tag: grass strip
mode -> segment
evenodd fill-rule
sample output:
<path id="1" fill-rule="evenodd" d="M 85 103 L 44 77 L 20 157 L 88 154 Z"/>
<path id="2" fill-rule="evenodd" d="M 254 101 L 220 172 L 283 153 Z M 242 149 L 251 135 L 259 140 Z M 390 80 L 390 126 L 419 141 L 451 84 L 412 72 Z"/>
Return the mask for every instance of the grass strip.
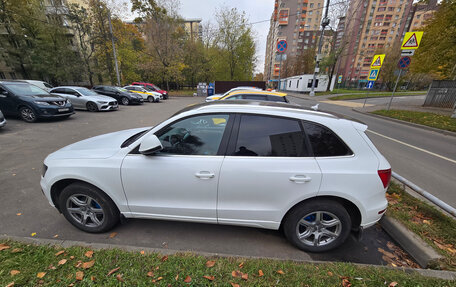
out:
<path id="1" fill-rule="evenodd" d="M 436 269 L 442 269 L 456 271 L 456 220 L 444 214 L 433 206 L 423 201 L 416 198 L 404 191 L 402 185 L 392 183 L 388 190 L 387 195 L 389 203 L 388 214 L 399 221 L 429 244 L 441 254 L 445 257 L 444 261 L 440 262 L 438 266 L 432 266 Z"/>
<path id="2" fill-rule="evenodd" d="M 211 258 L 186 254 L 163 256 L 159 254 L 140 252 L 129 252 L 115 249 L 99 250 L 94 251 L 84 247 L 73 247 L 64 249 L 50 246 L 40 246 L 9 241 L 3 241 L 0 245 L 0 286 L 325 286 L 450 286 L 454 282 L 432 278 L 423 277 L 417 273 L 407 273 L 398 269 L 358 266 L 348 263 L 337 263 L 315 264 L 265 259 Z"/>
<path id="3" fill-rule="evenodd" d="M 424 112 L 401 110 L 379 110 L 371 112 L 374 114 L 380 115 L 413 123 L 419 124 L 444 130 L 456 132 L 456 119 L 443 115 L 428 112 Z"/>
<path id="4" fill-rule="evenodd" d="M 366 92 L 362 93 L 352 94 L 348 94 L 337 96 L 331 97 L 328 99 L 333 100 L 348 100 L 357 99 L 370 98 L 385 97 L 389 97 L 391 96 L 391 92 L 376 93 L 371 93 L 367 94 Z M 409 93 L 406 92 L 402 93 L 395 93 L 395 95 L 400 96 L 414 96 L 421 95 L 418 93 Z"/>
<path id="5" fill-rule="evenodd" d="M 192 97 L 195 92 L 196 94 L 197 90 L 195 89 L 183 89 L 181 90 L 173 90 L 169 91 L 169 96 L 189 97 Z"/>

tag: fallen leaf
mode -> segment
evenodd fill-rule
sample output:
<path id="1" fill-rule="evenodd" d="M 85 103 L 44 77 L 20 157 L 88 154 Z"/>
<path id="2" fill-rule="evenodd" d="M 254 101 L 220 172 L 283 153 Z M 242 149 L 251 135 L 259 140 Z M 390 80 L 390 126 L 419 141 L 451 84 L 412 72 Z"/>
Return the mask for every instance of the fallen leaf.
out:
<path id="1" fill-rule="evenodd" d="M 22 251 L 24 249 L 19 248 L 15 248 L 10 252 L 15 253 L 17 253 Z"/>
<path id="2" fill-rule="evenodd" d="M 279 270 L 276 272 L 283 275 L 284 273 L 285 275 L 284 271 L 280 270 Z"/>
<path id="3" fill-rule="evenodd" d="M 162 257 L 161 260 L 163 262 L 167 261 L 168 260 L 168 256 L 166 255 Z"/>
<path id="4" fill-rule="evenodd" d="M 84 255 L 89 258 L 92 258 L 94 251 L 90 250 L 88 251 L 84 254 Z"/>
<path id="5" fill-rule="evenodd" d="M 4 287 L 13 287 L 15 283 L 16 282 L 12 282 L 7 285 Z"/>
<path id="6" fill-rule="evenodd" d="M 262 270 L 260 269 L 258 272 L 258 276 L 260 277 L 264 276 L 264 274 Z"/>
<path id="7" fill-rule="evenodd" d="M 192 279 L 190 276 L 187 276 L 184 281 L 184 282 L 189 283 L 193 280 Z"/>
<path id="8" fill-rule="evenodd" d="M 85 269 L 87 269 L 93 266 L 95 262 L 95 260 L 90 260 L 92 261 L 85 262 L 82 264 L 82 268 Z"/>
<path id="9" fill-rule="evenodd" d="M 59 236 L 60 235 L 56 234 L 52 237 L 54 238 L 58 238 Z"/>
<path id="10" fill-rule="evenodd" d="M 119 282 L 124 282 L 124 279 L 122 278 L 122 274 L 118 274 L 117 273 L 116 278 Z"/>
<path id="11" fill-rule="evenodd" d="M 32 238 L 33 237 L 36 236 L 37 233 L 33 232 L 35 233 L 31 233 Z"/>
<path id="12" fill-rule="evenodd" d="M 17 216 L 21 216 L 23 214 L 21 213 L 16 213 Z"/>
<path id="13" fill-rule="evenodd" d="M 75 277 L 76 280 L 81 281 L 83 280 L 84 275 L 83 271 L 77 271 Z"/>
<path id="14" fill-rule="evenodd" d="M 50 270 L 56 270 L 56 267 L 54 265 L 50 264 L 48 268 Z"/>
<path id="15" fill-rule="evenodd" d="M 243 268 L 244 264 L 244 262 L 241 262 L 238 266 L 240 267 L 238 268 Z"/>
<path id="16" fill-rule="evenodd" d="M 160 277 L 157 278 L 156 281 L 159 281 L 163 279 L 164 278 L 160 276 Z"/>
<path id="17" fill-rule="evenodd" d="M 175 277 L 176 282 L 177 281 L 179 277 L 179 275 L 178 273 Z"/>
<path id="18" fill-rule="evenodd" d="M 423 223 L 429 225 L 431 225 L 431 222 L 428 220 L 423 220 Z"/>
<path id="19" fill-rule="evenodd" d="M 120 267 L 116 267 L 118 268 L 115 268 L 111 270 L 110 270 L 106 276 L 109 276 L 116 272 L 120 269 Z"/>
<path id="20" fill-rule="evenodd" d="M 46 272 L 41 272 L 37 273 L 37 278 L 43 278 L 46 274 Z"/>
<path id="21" fill-rule="evenodd" d="M 0 245 L 0 251 L 7 249 L 8 249 L 11 247 L 3 243 L 1 244 Z"/>
<path id="22" fill-rule="evenodd" d="M 231 275 L 232 273 L 232 277 L 236 277 L 234 278 L 239 277 L 242 275 L 239 271 L 238 271 L 232 271 Z"/>
<path id="23" fill-rule="evenodd" d="M 329 270 L 327 274 L 330 276 L 333 276 L 333 273 L 330 271 Z"/>
<path id="24" fill-rule="evenodd" d="M 233 287 L 240 287 L 240 285 L 239 284 L 230 282 L 230 283 L 232 286 Z"/>
<path id="25" fill-rule="evenodd" d="M 58 264 L 59 265 L 64 265 L 67 261 L 67 259 L 63 259 L 59 261 Z"/>
<path id="26" fill-rule="evenodd" d="M 11 276 L 14 276 L 20 273 L 20 271 L 18 270 L 11 270 L 10 272 Z"/>
<path id="27" fill-rule="evenodd" d="M 144 249 L 143 251 L 142 249 L 140 252 L 141 255 L 144 255 L 145 253 Z"/>
<path id="28" fill-rule="evenodd" d="M 96 281 L 96 277 L 92 276 L 90 277 L 91 281 L 95 282 Z"/>
<path id="29" fill-rule="evenodd" d="M 56 254 L 55 252 L 55 256 L 58 256 L 64 253 L 66 251 L 62 250 L 60 252 L 59 250 Z"/>
<path id="30" fill-rule="evenodd" d="M 117 232 L 112 232 L 109 236 L 109 238 L 114 238 L 117 234 Z"/>
<path id="31" fill-rule="evenodd" d="M 70 256 L 70 260 L 73 260 L 75 257 L 74 256 Z"/>
<path id="32" fill-rule="evenodd" d="M 389 286 L 390 287 L 394 287 L 398 285 L 398 283 L 394 281 L 390 283 Z"/>
<path id="33" fill-rule="evenodd" d="M 343 279 L 342 282 L 342 286 L 345 287 L 351 287 L 351 284 L 349 280 L 347 279 Z"/>
<path id="34" fill-rule="evenodd" d="M 242 273 L 241 278 L 245 280 L 248 280 L 248 274 L 246 273 Z"/>
<path id="35" fill-rule="evenodd" d="M 216 261 L 207 261 L 206 263 L 206 267 L 209 268 L 213 267 L 215 265 Z"/>
<path id="36" fill-rule="evenodd" d="M 147 274 L 148 277 L 154 277 L 154 273 L 151 271 L 150 270 Z"/>
<path id="37" fill-rule="evenodd" d="M 81 267 L 82 263 L 82 261 L 80 260 L 78 260 L 75 265 L 76 269 L 77 268 Z"/>
<path id="38" fill-rule="evenodd" d="M 205 278 L 211 281 L 213 281 L 215 278 L 215 276 L 203 276 L 203 278 Z"/>

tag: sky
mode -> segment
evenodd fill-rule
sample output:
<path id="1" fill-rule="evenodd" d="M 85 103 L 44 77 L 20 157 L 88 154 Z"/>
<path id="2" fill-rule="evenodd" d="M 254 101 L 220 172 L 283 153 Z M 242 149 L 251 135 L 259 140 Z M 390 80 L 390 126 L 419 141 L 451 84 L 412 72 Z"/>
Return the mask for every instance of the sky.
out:
<path id="1" fill-rule="evenodd" d="M 180 0 L 180 15 L 184 18 L 201 18 L 203 23 L 211 22 L 215 24 L 215 11 L 224 7 L 230 9 L 234 7 L 241 11 L 244 11 L 250 23 L 261 21 L 265 21 L 264 22 L 252 25 L 252 29 L 255 33 L 257 65 L 256 66 L 255 73 L 263 73 L 266 47 L 266 40 L 269 29 L 269 20 L 272 14 L 274 6 L 274 0 L 233 0 L 229 1 L 223 0 Z"/>

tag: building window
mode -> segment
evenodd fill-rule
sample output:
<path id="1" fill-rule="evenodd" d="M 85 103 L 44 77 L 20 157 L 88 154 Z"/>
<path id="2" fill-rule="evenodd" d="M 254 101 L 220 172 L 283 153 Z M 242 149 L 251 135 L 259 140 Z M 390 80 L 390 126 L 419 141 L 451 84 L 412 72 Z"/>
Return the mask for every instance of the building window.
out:
<path id="1" fill-rule="evenodd" d="M 288 9 L 283 9 L 285 10 L 280 10 L 279 15 L 279 24 L 288 24 L 288 16 L 289 12 Z"/>
<path id="2" fill-rule="evenodd" d="M 313 8 L 314 7 L 314 3 L 310 3 L 310 6 L 308 7 Z"/>

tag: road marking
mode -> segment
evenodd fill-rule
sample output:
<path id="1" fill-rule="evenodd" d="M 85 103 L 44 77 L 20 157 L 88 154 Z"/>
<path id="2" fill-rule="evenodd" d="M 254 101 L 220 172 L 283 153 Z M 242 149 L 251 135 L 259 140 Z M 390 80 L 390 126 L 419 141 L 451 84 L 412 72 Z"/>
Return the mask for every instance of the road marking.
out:
<path id="1" fill-rule="evenodd" d="M 367 130 L 367 131 L 379 136 L 383 137 L 390 140 L 404 145 L 415 149 L 429 154 L 440 158 L 451 162 L 456 164 L 456 160 L 451 159 L 443 156 L 426 150 L 409 144 L 395 139 L 384 135 L 373 131 L 371 130 Z"/>
<path id="2" fill-rule="evenodd" d="M 334 101 L 328 100 L 330 101 L 319 101 L 319 102 L 328 104 L 332 104 L 342 106 L 350 107 L 354 108 L 359 107 L 363 107 L 363 103 L 354 102 L 344 101 Z M 371 104 L 365 104 L 366 108 L 368 106 L 374 106 Z"/>

